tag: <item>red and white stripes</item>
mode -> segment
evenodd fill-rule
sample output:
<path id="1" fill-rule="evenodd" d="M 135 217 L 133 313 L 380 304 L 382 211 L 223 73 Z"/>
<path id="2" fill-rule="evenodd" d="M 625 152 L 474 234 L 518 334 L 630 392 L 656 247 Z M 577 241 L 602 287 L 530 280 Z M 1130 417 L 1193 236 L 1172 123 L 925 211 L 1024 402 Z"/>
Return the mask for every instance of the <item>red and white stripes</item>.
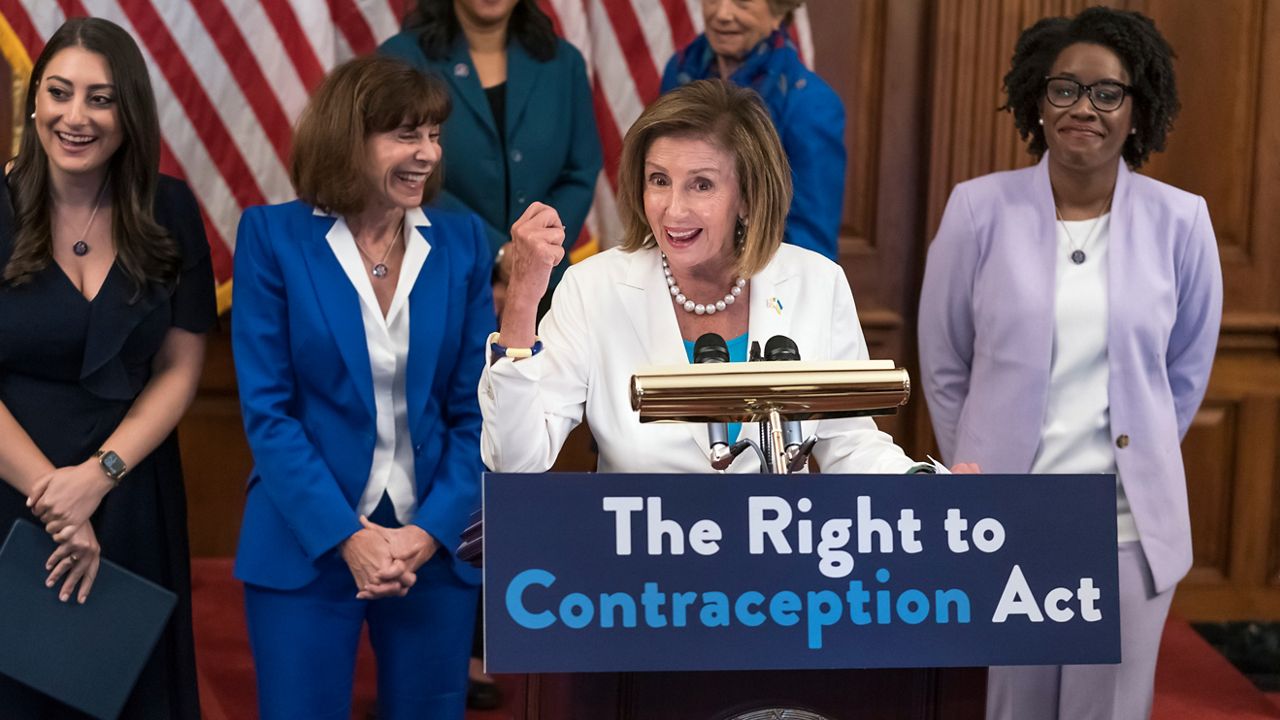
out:
<path id="1" fill-rule="evenodd" d="M 0 0 L 0 13 L 30 58 L 37 56 L 47 38 L 69 17 L 92 15 L 113 20 L 136 38 L 149 66 L 159 108 L 162 134 L 162 171 L 183 177 L 191 186 L 204 212 L 219 283 L 230 280 L 236 228 L 242 209 L 255 204 L 281 202 L 294 196 L 287 176 L 291 129 L 312 90 L 329 68 L 351 56 L 367 53 L 400 29 L 400 20 L 415 0 Z M 614 192 L 622 136 L 647 103 L 656 97 L 663 67 L 672 53 L 692 40 L 702 28 L 701 0 L 539 0 L 562 34 L 584 53 L 594 92 L 594 106 L 606 160 L 589 223 L 593 239 L 575 252 L 576 258 L 615 243 L 619 235 Z M 803 56 L 812 57 L 806 14 L 797 23 Z"/>

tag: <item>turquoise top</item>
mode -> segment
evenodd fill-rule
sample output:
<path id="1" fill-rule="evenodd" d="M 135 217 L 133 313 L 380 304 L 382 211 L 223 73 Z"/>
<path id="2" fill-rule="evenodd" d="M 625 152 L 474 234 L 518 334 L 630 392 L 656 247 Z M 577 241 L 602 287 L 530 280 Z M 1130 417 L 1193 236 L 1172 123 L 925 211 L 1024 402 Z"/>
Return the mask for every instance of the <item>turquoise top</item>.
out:
<path id="1" fill-rule="evenodd" d="M 727 340 L 726 344 L 731 362 L 745 362 L 748 358 L 748 334 L 744 333 L 737 337 Z M 730 444 L 736 441 L 740 432 L 741 423 L 731 423 L 726 427 Z M 693 364 L 693 357 L 695 341 L 683 340 L 689 362 Z"/>

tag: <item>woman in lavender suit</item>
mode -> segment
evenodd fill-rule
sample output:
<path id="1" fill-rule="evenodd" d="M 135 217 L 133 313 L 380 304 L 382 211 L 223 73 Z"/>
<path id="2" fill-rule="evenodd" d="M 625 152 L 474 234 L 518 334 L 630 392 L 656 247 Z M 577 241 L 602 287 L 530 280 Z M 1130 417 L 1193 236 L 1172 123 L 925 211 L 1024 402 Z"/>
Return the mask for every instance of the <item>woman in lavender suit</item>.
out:
<path id="1" fill-rule="evenodd" d="M 1095 7 L 1072 18 L 1045 18 L 1021 34 L 1005 82 L 1008 109 L 1038 165 L 963 182 L 954 189 L 929 252 L 919 322 L 923 384 L 939 445 L 947 463 L 974 462 L 995 473 L 1116 473 L 1123 662 L 1117 665 L 992 668 L 989 677 L 987 718 L 1146 718 L 1150 712 L 1157 648 L 1175 585 L 1190 567 L 1192 556 L 1186 487 L 1179 445 L 1206 390 L 1221 318 L 1222 286 L 1216 243 L 1204 199 L 1133 172 L 1155 151 L 1162 150 L 1178 106 L 1171 50 L 1148 17 Z"/>

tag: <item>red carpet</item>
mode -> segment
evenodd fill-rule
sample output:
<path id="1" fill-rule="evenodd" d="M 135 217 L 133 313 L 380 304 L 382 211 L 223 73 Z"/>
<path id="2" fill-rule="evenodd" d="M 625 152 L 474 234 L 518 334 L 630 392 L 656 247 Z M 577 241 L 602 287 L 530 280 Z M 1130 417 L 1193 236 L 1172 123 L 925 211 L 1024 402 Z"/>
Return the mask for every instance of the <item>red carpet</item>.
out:
<path id="1" fill-rule="evenodd" d="M 1259 691 L 1241 674 L 1194 631 L 1187 623 L 1176 617 L 1171 617 L 1165 628 L 1157 669 L 1153 720 L 1215 720 L 1219 718 L 1258 720 L 1280 718 L 1280 706 Z"/>
<path id="2" fill-rule="evenodd" d="M 232 578 L 230 559 L 196 559 L 193 564 L 193 602 L 201 697 L 206 720 L 246 720 L 256 717 L 255 682 L 244 619 L 241 585 Z M 1269 698 L 1256 689 L 1183 621 L 1172 617 L 1165 630 L 1157 674 L 1153 720 L 1280 720 L 1280 698 Z M 375 686 L 372 654 L 365 642 L 358 662 L 353 718 L 364 720 L 374 704 Z M 511 710 L 469 713 L 468 720 L 513 720 Z M 516 688 L 513 680 L 498 678 L 510 698 Z"/>

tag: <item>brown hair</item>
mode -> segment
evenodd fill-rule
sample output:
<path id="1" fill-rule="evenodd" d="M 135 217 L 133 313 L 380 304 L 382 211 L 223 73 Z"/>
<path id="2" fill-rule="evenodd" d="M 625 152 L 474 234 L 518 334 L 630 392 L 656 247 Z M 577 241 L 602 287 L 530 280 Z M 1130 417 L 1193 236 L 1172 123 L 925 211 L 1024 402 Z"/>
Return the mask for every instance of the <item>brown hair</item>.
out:
<path id="1" fill-rule="evenodd" d="M 362 212 L 369 197 L 363 180 L 366 160 L 365 142 L 371 135 L 390 131 L 406 125 L 443 124 L 451 109 L 449 94 L 441 80 L 418 70 L 401 60 L 381 55 L 370 55 L 351 60 L 336 67 L 317 88 L 298 120 L 293 141 L 290 174 L 296 193 L 301 200 L 324 211 L 349 216 Z M 427 180 L 422 202 L 432 199 L 442 184 L 443 165 L 438 163 Z"/>
<path id="2" fill-rule="evenodd" d="M 8 178 L 17 224 L 12 253 L 4 268 L 3 281 L 20 286 L 52 261 L 51 199 L 49 160 L 35 130 L 33 114 L 45 67 L 56 54 L 69 47 L 79 47 L 102 56 L 110 70 L 123 142 L 108 161 L 105 181 L 111 186 L 112 236 L 120 267 L 134 287 L 136 300 L 150 281 L 165 283 L 176 281 L 181 257 L 175 241 L 154 218 L 154 203 L 159 180 L 160 130 L 155 101 L 145 61 L 132 37 L 115 23 L 99 18 L 68 19 L 51 37 L 34 64 L 25 100 L 22 139 Z"/>
<path id="3" fill-rule="evenodd" d="M 735 158 L 740 194 L 750 213 L 742 242 L 735 245 L 738 257 L 737 268 L 742 278 L 750 278 L 770 262 L 781 243 L 792 196 L 791 171 L 779 138 L 769 115 L 755 91 L 713 79 L 696 81 L 668 92 L 649 106 L 631 127 L 624 138 L 619 174 L 618 209 L 625 229 L 621 249 L 630 252 L 656 245 L 644 213 L 644 164 L 650 145 L 659 137 L 682 136 L 704 139 L 723 149 Z"/>

